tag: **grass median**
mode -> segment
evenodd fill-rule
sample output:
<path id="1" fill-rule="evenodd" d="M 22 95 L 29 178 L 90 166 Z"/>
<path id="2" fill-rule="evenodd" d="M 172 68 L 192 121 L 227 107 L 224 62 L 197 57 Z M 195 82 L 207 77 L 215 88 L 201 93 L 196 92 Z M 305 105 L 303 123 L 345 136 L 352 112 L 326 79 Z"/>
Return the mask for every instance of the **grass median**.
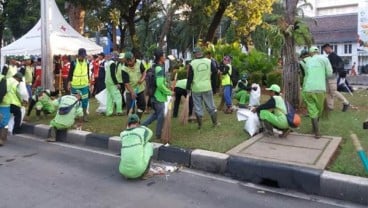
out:
<path id="1" fill-rule="evenodd" d="M 350 101 L 353 107 L 346 112 L 341 111 L 342 105 L 339 101 L 335 100 L 335 110 L 331 112 L 328 119 L 321 120 L 320 125 L 320 130 L 323 135 L 338 136 L 342 137 L 343 139 L 335 158 L 328 167 L 330 171 L 353 175 L 368 177 L 355 150 L 352 142 L 350 138 L 350 131 L 356 133 L 360 140 L 364 149 L 368 151 L 368 130 L 362 130 L 362 122 L 368 118 L 368 90 L 359 90 L 352 95 L 345 94 L 346 98 Z M 184 126 L 180 123 L 178 118 L 172 118 L 172 133 L 171 144 L 179 147 L 195 149 L 203 149 L 218 152 L 225 152 L 229 150 L 249 138 L 249 136 L 243 129 L 244 123 L 236 121 L 236 113 L 230 114 L 226 114 L 219 112 L 217 117 L 222 126 L 216 128 L 212 128 L 211 119 L 206 112 L 203 121 L 203 128 L 199 131 L 196 123 L 189 123 Z M 90 110 L 89 121 L 83 125 L 83 130 L 98 133 L 118 136 L 125 127 L 127 120 L 127 116 L 117 116 L 107 117 L 94 112 L 98 105 L 96 99 L 90 99 Z M 294 131 L 300 133 L 311 133 L 311 123 L 308 117 L 302 116 L 302 126 Z M 36 121 L 34 111 L 30 118 L 30 122 L 48 124 L 52 116 Z M 155 131 L 156 122 L 155 122 L 148 127 Z M 216 105 L 219 103 L 219 96 L 215 96 Z M 262 96 L 263 101 L 269 98 L 267 96 Z M 149 114 L 144 114 L 143 120 L 147 118 Z"/>

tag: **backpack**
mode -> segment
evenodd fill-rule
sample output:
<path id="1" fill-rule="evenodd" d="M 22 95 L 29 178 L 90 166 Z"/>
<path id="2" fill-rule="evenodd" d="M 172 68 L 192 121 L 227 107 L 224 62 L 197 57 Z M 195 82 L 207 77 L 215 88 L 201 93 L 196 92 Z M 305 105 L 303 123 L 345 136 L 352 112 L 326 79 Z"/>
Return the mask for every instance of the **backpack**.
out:
<path id="1" fill-rule="evenodd" d="M 234 88 L 235 86 L 236 88 L 237 83 L 240 78 L 239 72 L 233 65 L 232 67 L 232 73 L 230 74 L 230 78 L 232 82 Z"/>
<path id="2" fill-rule="evenodd" d="M 286 115 L 288 123 L 290 127 L 294 128 L 298 127 L 301 123 L 301 119 L 299 115 L 296 112 L 294 108 L 289 102 L 285 100 L 285 104 L 287 112 Z"/>
<path id="3" fill-rule="evenodd" d="M 0 103 L 2 103 L 3 99 L 7 92 L 7 84 L 5 76 L 1 79 L 0 84 Z"/>
<path id="4" fill-rule="evenodd" d="M 146 82 L 146 86 L 149 97 L 153 97 L 156 89 L 157 88 L 156 83 L 155 70 L 156 64 L 153 65 L 153 66 L 149 68 L 146 72 L 146 79 L 145 77 Z"/>

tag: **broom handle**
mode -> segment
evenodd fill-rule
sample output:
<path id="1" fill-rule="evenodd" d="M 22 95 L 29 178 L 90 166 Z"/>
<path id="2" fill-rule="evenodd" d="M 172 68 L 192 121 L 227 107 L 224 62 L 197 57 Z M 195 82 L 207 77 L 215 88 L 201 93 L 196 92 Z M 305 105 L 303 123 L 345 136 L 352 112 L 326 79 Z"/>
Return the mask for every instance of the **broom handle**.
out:
<path id="1" fill-rule="evenodd" d="M 351 132 L 351 135 L 350 135 L 354 145 L 360 158 L 362 163 L 364 167 L 366 172 L 368 172 L 368 159 L 365 152 L 364 151 L 364 150 L 356 134 L 355 134 Z"/>

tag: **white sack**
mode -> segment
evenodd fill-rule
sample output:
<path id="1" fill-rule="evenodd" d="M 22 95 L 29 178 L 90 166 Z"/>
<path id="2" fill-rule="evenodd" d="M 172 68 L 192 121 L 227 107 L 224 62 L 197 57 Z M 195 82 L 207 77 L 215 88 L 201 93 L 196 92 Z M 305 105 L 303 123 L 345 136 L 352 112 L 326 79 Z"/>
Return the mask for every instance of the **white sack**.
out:
<path id="1" fill-rule="evenodd" d="M 15 115 L 11 114 L 10 119 L 8 123 L 8 131 L 11 135 L 12 134 L 14 126 L 14 116 Z M 24 106 L 22 106 L 21 109 L 21 124 L 23 123 L 24 115 L 25 117 L 26 110 Z"/>
<path id="2" fill-rule="evenodd" d="M 259 132 L 260 126 L 260 122 L 257 113 L 250 112 L 252 111 L 248 109 L 240 109 L 237 111 L 237 115 L 238 121 L 245 121 L 244 130 L 246 130 L 249 134 L 250 136 L 254 136 L 255 134 Z"/>
<path id="3" fill-rule="evenodd" d="M 97 113 L 102 113 L 106 112 L 107 95 L 107 91 L 105 88 L 104 90 L 95 95 L 95 97 L 99 104 L 99 106 L 96 110 Z"/>
<path id="4" fill-rule="evenodd" d="M 261 89 L 259 85 L 254 83 L 251 86 L 252 88 L 257 87 L 257 90 L 255 91 L 252 89 L 250 93 L 249 107 L 250 106 L 256 106 L 260 105 Z"/>
<path id="5" fill-rule="evenodd" d="M 29 95 L 27 90 L 26 85 L 24 81 L 20 82 L 20 83 L 17 90 L 18 90 L 19 95 L 20 95 L 22 100 L 25 101 L 29 102 L 28 101 L 29 99 Z"/>

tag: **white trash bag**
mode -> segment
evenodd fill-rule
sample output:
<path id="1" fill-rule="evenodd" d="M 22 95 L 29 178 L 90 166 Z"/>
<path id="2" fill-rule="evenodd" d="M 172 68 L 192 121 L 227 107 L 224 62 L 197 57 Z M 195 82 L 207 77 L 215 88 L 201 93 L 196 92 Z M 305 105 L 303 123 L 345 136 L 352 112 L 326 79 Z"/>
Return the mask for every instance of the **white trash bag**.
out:
<path id="1" fill-rule="evenodd" d="M 261 126 L 257 113 L 253 113 L 251 110 L 247 109 L 240 109 L 237 111 L 237 115 L 238 121 L 245 121 L 244 130 L 248 132 L 248 133 L 251 137 L 258 133 Z"/>
<path id="2" fill-rule="evenodd" d="M 29 96 L 26 85 L 24 81 L 20 82 L 20 83 L 17 89 L 18 92 L 21 97 L 21 98 L 23 101 L 27 101 L 28 103 L 29 97 Z"/>
<path id="3" fill-rule="evenodd" d="M 11 135 L 12 134 L 14 127 L 14 116 L 15 115 L 11 114 L 8 124 L 8 131 Z M 21 109 L 21 124 L 23 123 L 24 115 L 25 117 L 26 110 L 24 106 L 22 106 Z"/>
<path id="4" fill-rule="evenodd" d="M 95 95 L 95 97 L 99 104 L 98 108 L 96 110 L 97 113 L 104 113 L 106 112 L 107 96 L 107 91 L 105 88 L 104 90 Z"/>
<path id="5" fill-rule="evenodd" d="M 260 105 L 261 89 L 259 85 L 260 84 L 256 84 L 254 82 L 251 86 L 252 88 L 257 87 L 257 91 L 251 90 L 250 95 L 249 106 L 256 106 Z"/>

